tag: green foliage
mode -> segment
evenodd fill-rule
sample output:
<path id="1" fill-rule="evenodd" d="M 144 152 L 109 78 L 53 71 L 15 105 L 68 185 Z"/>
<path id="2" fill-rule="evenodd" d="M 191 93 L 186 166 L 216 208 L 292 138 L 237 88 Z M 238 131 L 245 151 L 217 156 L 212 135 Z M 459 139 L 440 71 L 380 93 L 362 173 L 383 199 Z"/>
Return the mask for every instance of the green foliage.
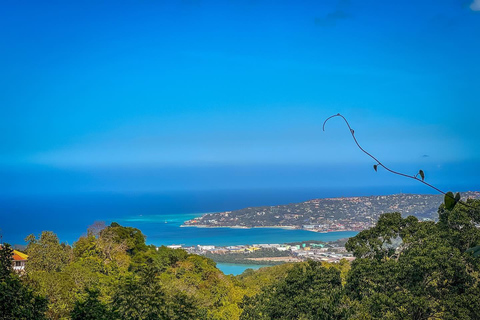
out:
<path id="1" fill-rule="evenodd" d="M 28 276 L 27 281 L 34 288 L 37 293 L 48 298 L 48 307 L 47 316 L 52 319 L 60 319 L 68 317 L 75 301 L 77 288 L 75 279 L 71 278 L 66 270 L 73 257 L 72 251 L 69 246 L 60 243 L 57 236 L 53 232 L 47 231 L 43 231 L 38 240 L 34 235 L 29 235 L 26 240 L 28 242 L 27 249 L 27 253 L 29 257 L 25 269 Z"/>
<path id="2" fill-rule="evenodd" d="M 238 319 L 241 310 L 238 305 L 247 290 L 233 277 L 226 276 L 216 268 L 215 262 L 204 257 L 189 254 L 185 251 L 180 249 L 175 250 L 163 247 L 146 246 L 143 234 L 137 229 L 124 227 L 115 223 L 97 232 L 90 232 L 75 243 L 72 248 L 59 244 L 54 233 L 43 233 L 39 240 L 32 236 L 29 237 L 29 250 L 33 263 L 28 268 L 28 280 L 38 293 L 48 297 L 48 306 L 47 317 L 51 319 L 89 318 L 96 319 L 102 313 L 101 319 L 155 319 Z M 52 257 L 58 256 L 63 257 L 64 253 L 69 259 L 61 259 L 56 265 Z M 58 249 L 65 249 L 63 254 Z M 50 249 L 56 254 L 51 254 Z"/>
<path id="3" fill-rule="evenodd" d="M 87 297 L 85 300 L 77 300 L 73 309 L 71 313 L 71 320 L 111 320 L 115 319 L 114 315 L 109 309 L 107 305 L 103 303 L 98 299 L 100 292 L 94 289 L 86 289 Z"/>
<path id="4" fill-rule="evenodd" d="M 208 253 L 203 255 L 219 263 L 228 263 L 247 264 L 270 265 L 276 265 L 284 263 L 280 261 L 256 260 L 249 260 L 252 258 L 278 257 L 287 257 L 291 255 L 289 251 L 279 251 L 275 249 L 268 248 L 264 248 L 253 252 L 245 253 L 238 253 L 218 254 Z"/>
<path id="5" fill-rule="evenodd" d="M 287 275 L 288 271 L 293 268 L 294 264 L 290 263 L 279 265 L 266 268 L 262 268 L 257 270 L 247 269 L 241 274 L 236 277 L 240 282 L 247 290 L 246 295 L 251 296 L 259 293 L 266 288 L 272 285 L 276 282 L 283 280 Z"/>
<path id="6" fill-rule="evenodd" d="M 453 209 L 457 203 L 458 203 L 461 201 L 461 197 L 460 193 L 456 192 L 455 197 L 452 192 L 451 193 L 450 191 L 446 193 L 444 197 L 444 205 L 447 210 L 453 210 Z"/>
<path id="7" fill-rule="evenodd" d="M 5 245 L 0 245 L 0 279 L 3 279 L 10 275 L 13 271 L 12 261 L 13 251 L 9 244 L 3 244 Z"/>
<path id="8" fill-rule="evenodd" d="M 26 266 L 27 271 L 30 272 L 41 270 L 47 272 L 53 272 L 60 271 L 67 265 L 71 258 L 71 248 L 64 244 L 60 244 L 57 236 L 52 231 L 43 231 L 38 241 L 34 235 L 30 235 L 25 239 L 28 243 L 26 252 L 29 256 L 28 262 Z"/>
<path id="9" fill-rule="evenodd" d="M 125 279 L 120 286 L 113 298 L 113 307 L 119 319 L 130 319 L 134 320 L 153 319 L 163 319 L 164 317 L 165 295 L 160 285 L 155 281 L 149 281 L 145 279 L 140 279 L 134 276 L 130 276 Z"/>
<path id="10" fill-rule="evenodd" d="M 340 272 L 334 268 L 325 268 L 321 262 L 307 261 L 309 262 L 296 264 L 292 269 L 288 271 L 287 276 L 264 290 L 259 294 L 255 296 L 245 298 L 243 304 L 244 309 L 240 319 L 248 320 L 253 319 L 283 319 L 287 320 L 300 319 L 347 319 L 350 314 L 350 310 L 348 307 L 348 302 L 341 283 Z"/>
<path id="11" fill-rule="evenodd" d="M 74 245 L 73 253 L 77 261 L 81 261 L 85 264 L 92 266 L 92 267 L 96 265 L 96 271 L 106 275 L 122 273 L 126 272 L 130 264 L 131 259 L 127 252 L 127 245 L 122 242 L 120 243 L 115 240 L 114 239 L 112 234 L 105 232 L 96 237 L 91 234 L 85 237 L 81 237 Z"/>
<path id="12" fill-rule="evenodd" d="M 458 203 L 460 201 L 461 197 L 460 193 L 457 192 L 455 195 L 455 201 Z"/>
<path id="13" fill-rule="evenodd" d="M 417 218 L 411 216 L 405 219 L 402 218 L 400 213 L 389 213 L 381 215 L 375 227 L 360 232 L 357 236 L 350 238 L 346 245 L 346 249 L 352 252 L 358 258 L 371 258 L 376 260 L 380 260 L 392 257 L 396 255 L 397 251 L 402 249 L 402 247 L 396 247 L 392 242 L 403 238 L 407 241 L 411 240 L 412 234 L 416 232 L 419 223 Z"/>
<path id="14" fill-rule="evenodd" d="M 439 206 L 439 222 L 421 222 L 415 217 L 402 217 L 400 213 L 387 213 L 382 215 L 374 227 L 363 231 L 347 241 L 346 246 L 357 258 L 352 264 L 344 260 L 337 264 L 311 261 L 246 271 L 238 277 L 226 276 L 216 268 L 216 263 L 206 257 L 190 254 L 183 250 L 146 246 L 144 236 L 138 229 L 123 227 L 115 223 L 79 239 L 72 248 L 59 243 L 53 233 L 43 233 L 39 240 L 30 235 L 28 250 L 32 264 L 27 266 L 27 276 L 20 278 L 12 273 L 7 249 L 0 251 L 0 303 L 0 310 L 9 316 L 0 319 L 13 319 L 11 314 L 22 315 L 26 319 L 42 319 L 46 301 L 38 296 L 48 296 L 48 309 L 46 314 L 49 319 L 154 319 L 243 320 L 290 319 L 480 319 L 480 232 L 476 226 L 480 221 L 480 201 L 469 200 L 465 203 L 459 201 L 450 209 L 445 205 Z M 13 308 L 13 301 L 25 301 L 21 310 Z M 35 290 L 35 295 L 25 284 L 30 283 Z"/>
<path id="15" fill-rule="evenodd" d="M 453 193 L 449 191 L 449 192 L 446 193 L 444 199 L 445 208 L 448 210 L 452 210 L 454 207 L 456 203 L 455 198 Z"/>
<path id="16" fill-rule="evenodd" d="M 196 319 L 197 310 L 192 299 L 186 295 L 181 293 L 177 293 L 172 297 L 168 297 L 159 281 L 158 282 L 153 273 L 147 272 L 139 276 L 135 276 L 127 277 L 121 285 L 113 298 L 113 310 L 116 315 L 117 319 L 140 320 L 145 320 L 156 319 L 162 320 L 172 319 L 179 320 Z"/>
<path id="17" fill-rule="evenodd" d="M 188 295 L 194 299 L 199 310 L 199 315 L 202 314 L 208 319 L 237 319 L 241 311 L 238 305 L 245 293 L 244 289 L 240 287 L 239 283 L 233 277 L 225 275 L 216 268 L 216 264 L 211 260 L 201 256 L 195 255 L 188 255 L 185 260 L 177 261 L 174 265 L 167 268 L 164 272 L 159 275 L 159 279 L 163 284 L 166 291 L 171 297 L 180 291 Z"/>
<path id="18" fill-rule="evenodd" d="M 113 222 L 110 226 L 100 231 L 101 237 L 111 237 L 114 242 L 118 244 L 122 244 L 126 245 L 126 251 L 132 256 L 138 253 L 147 249 L 145 242 L 146 237 L 139 229 L 131 227 L 124 227 L 115 222 Z"/>
<path id="19" fill-rule="evenodd" d="M 45 312 L 47 308 L 47 303 L 45 298 L 38 295 L 33 292 L 32 289 L 22 282 L 18 275 L 14 274 L 12 268 L 12 257 L 13 251 L 9 245 L 6 244 L 0 248 L 0 320 L 12 320 L 16 319 L 37 320 L 45 319 Z"/>
<path id="20" fill-rule="evenodd" d="M 480 304 L 480 249 L 480 231 L 476 226 L 480 221 L 480 201 L 468 200 L 466 204 L 458 203 L 450 211 L 442 204 L 439 209 L 440 222 L 421 222 L 413 217 L 402 218 L 401 213 L 388 213 L 381 216 L 375 227 L 363 231 L 348 241 L 346 245 L 347 249 L 353 252 L 357 259 L 349 266 L 346 261 L 334 266 L 312 262 L 294 265 L 285 277 L 279 277 L 257 291 L 256 295 L 245 295 L 242 306 L 243 310 L 242 319 L 345 319 L 480 319 L 480 312 L 478 308 Z M 261 278 L 261 273 L 250 271 L 238 277 L 253 289 L 252 279 Z"/>
<path id="21" fill-rule="evenodd" d="M 440 219 L 438 223 L 417 221 L 414 217 L 403 218 L 397 213 L 383 215 L 375 227 L 361 232 L 347 242 L 347 248 L 353 251 L 357 258 L 352 264 L 352 268 L 347 277 L 346 292 L 350 299 L 358 301 L 357 315 L 373 319 L 479 319 L 480 314 L 476 306 L 480 304 L 479 278 L 478 274 L 480 266 L 478 259 L 474 259 L 467 251 L 471 244 L 479 243 L 480 237 L 480 230 L 474 226 L 478 221 L 478 202 L 470 201 L 470 207 L 457 205 L 450 211 L 442 205 L 439 210 Z"/>
<path id="22" fill-rule="evenodd" d="M 480 245 L 478 246 L 476 246 L 471 248 L 465 251 L 471 253 L 472 253 L 473 257 L 480 257 Z"/>
<path id="23" fill-rule="evenodd" d="M 48 298 L 48 307 L 47 316 L 51 319 L 68 319 L 74 307 L 76 301 L 82 298 L 85 289 L 98 284 L 103 300 L 108 300 L 114 292 L 116 286 L 119 282 L 119 278 L 127 274 L 130 261 L 125 245 L 117 243 L 112 236 L 95 236 L 91 234 L 85 237 L 81 237 L 74 245 L 73 249 L 66 245 L 60 244 L 56 235 L 51 232 L 43 232 L 38 240 L 32 235 L 27 238 L 28 242 L 27 251 L 29 258 L 26 268 L 29 283 L 35 288 L 36 292 Z"/>
<path id="24" fill-rule="evenodd" d="M 480 223 L 480 201 L 468 199 L 465 206 L 463 203 L 459 203 L 452 208 L 454 209 L 448 209 L 446 205 L 441 205 L 438 211 L 439 217 L 438 229 L 442 234 L 444 239 L 448 240 L 450 245 L 457 248 L 462 251 L 465 251 L 474 245 L 480 244 L 480 232 L 476 225 Z"/>

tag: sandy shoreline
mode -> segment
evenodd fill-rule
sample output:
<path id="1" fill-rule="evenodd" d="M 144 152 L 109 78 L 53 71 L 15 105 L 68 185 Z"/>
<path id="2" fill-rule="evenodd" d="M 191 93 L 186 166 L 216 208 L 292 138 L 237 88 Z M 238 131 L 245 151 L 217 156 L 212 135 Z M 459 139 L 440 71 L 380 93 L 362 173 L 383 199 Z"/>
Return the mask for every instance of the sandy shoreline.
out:
<path id="1" fill-rule="evenodd" d="M 279 262 L 298 262 L 302 261 L 301 259 L 294 257 L 288 256 L 284 256 L 286 257 L 270 257 L 252 258 L 246 258 L 246 260 L 257 261 L 257 262 L 260 261 Z"/>
<path id="2" fill-rule="evenodd" d="M 342 232 L 350 232 L 352 231 L 357 232 L 361 232 L 358 230 L 348 230 L 350 229 L 342 230 L 323 231 L 319 231 L 308 229 L 303 229 L 297 226 L 257 226 L 253 227 L 239 226 L 221 226 L 199 225 L 185 225 L 183 224 L 179 227 L 186 227 L 207 228 L 219 228 L 240 229 L 244 229 L 265 228 L 279 229 L 290 230 L 301 230 L 313 232 L 318 233 Z"/>
<path id="3" fill-rule="evenodd" d="M 263 228 L 275 228 L 279 229 L 296 230 L 301 230 L 301 228 L 294 226 L 257 226 L 253 227 L 239 226 L 220 226 L 200 225 L 185 225 L 183 224 L 179 227 L 187 227 L 206 228 L 221 228 L 240 229 L 244 229 Z"/>

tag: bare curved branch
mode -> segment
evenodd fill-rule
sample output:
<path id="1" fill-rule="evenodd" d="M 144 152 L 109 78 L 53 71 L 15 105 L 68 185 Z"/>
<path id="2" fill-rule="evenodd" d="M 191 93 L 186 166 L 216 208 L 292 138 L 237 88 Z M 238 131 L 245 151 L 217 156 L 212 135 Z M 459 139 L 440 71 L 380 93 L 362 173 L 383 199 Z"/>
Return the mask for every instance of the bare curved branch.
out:
<path id="1" fill-rule="evenodd" d="M 325 125 L 328 120 L 334 117 L 341 117 L 345 122 L 348 127 L 353 138 L 356 144 L 360 150 L 376 161 L 378 165 L 382 167 L 388 171 L 397 175 L 398 175 L 413 179 L 422 183 L 445 195 L 446 193 L 432 185 L 418 178 L 417 179 L 417 175 L 413 176 L 414 175 L 409 175 L 395 171 L 387 167 L 375 157 L 371 154 L 362 148 L 358 142 L 355 136 L 354 130 L 353 130 L 344 116 L 340 114 L 336 114 L 326 119 L 323 125 L 323 131 L 325 131 Z"/>
<path id="2" fill-rule="evenodd" d="M 323 126 L 323 131 L 325 131 L 325 126 L 327 121 L 335 117 L 341 117 L 345 122 L 348 127 L 353 138 L 356 144 L 360 150 L 371 158 L 376 161 L 375 170 L 379 166 L 383 167 L 386 170 L 394 174 L 412 179 L 417 181 L 437 191 L 438 192 L 455 200 L 455 199 L 445 192 L 423 180 L 423 170 L 421 174 L 420 171 L 415 175 L 410 175 L 395 171 L 387 167 L 375 157 L 371 154 L 361 147 L 356 138 L 354 130 L 353 130 L 345 117 L 339 113 L 329 117 L 324 121 Z M 470 207 L 469 205 L 461 201 L 457 202 Z M 422 176 L 422 179 L 416 177 L 420 174 Z"/>

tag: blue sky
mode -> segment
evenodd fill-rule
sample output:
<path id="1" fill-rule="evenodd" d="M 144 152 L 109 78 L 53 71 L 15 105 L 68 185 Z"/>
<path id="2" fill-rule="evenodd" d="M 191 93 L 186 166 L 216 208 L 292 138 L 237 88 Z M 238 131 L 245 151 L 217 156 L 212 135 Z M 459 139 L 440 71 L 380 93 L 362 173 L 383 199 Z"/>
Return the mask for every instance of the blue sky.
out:
<path id="1" fill-rule="evenodd" d="M 350 0 L 322 1 L 186 1 L 85 1 L 5 2 L 0 11 L 0 152 L 0 192 L 73 191 L 153 191 L 171 188 L 201 188 L 300 187 L 412 185 L 402 179 L 372 169 L 373 162 L 356 148 L 343 122 L 332 118 L 325 133 L 321 130 L 323 119 L 340 112 L 348 118 L 361 144 L 388 165 L 412 173 L 421 168 L 427 172 L 427 180 L 446 188 L 478 188 L 480 175 L 480 107 L 480 1 L 366 1 Z"/>

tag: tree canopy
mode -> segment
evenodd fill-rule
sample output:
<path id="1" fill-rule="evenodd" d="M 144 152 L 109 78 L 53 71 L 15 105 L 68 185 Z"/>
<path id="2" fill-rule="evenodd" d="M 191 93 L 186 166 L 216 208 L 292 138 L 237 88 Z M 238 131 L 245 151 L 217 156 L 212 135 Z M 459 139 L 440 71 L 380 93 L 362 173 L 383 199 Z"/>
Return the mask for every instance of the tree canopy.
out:
<path id="1" fill-rule="evenodd" d="M 464 204 L 460 202 L 452 207 L 440 205 L 438 222 L 420 220 L 411 216 L 406 217 L 397 212 L 383 214 L 374 227 L 363 231 L 348 240 L 346 247 L 357 258 L 351 263 L 344 260 L 336 264 L 314 261 L 280 265 L 255 271 L 249 270 L 236 277 L 224 275 L 212 260 L 177 249 L 145 245 L 145 237 L 140 230 L 113 223 L 109 226 L 98 226 L 70 246 L 61 243 L 53 232 L 43 232 L 38 238 L 32 235 L 28 237 L 26 274 L 21 277 L 13 272 L 11 262 L 11 249 L 7 244 L 0 251 L 0 319 L 131 319 L 146 320 L 155 319 L 242 320 L 294 319 L 480 319 L 480 259 L 476 251 L 480 244 L 480 200 L 469 200 Z"/>
<path id="2" fill-rule="evenodd" d="M 12 266 L 12 259 L 13 251 L 8 243 L 0 247 L 0 320 L 11 320 L 15 319 L 36 320 L 45 319 L 45 312 L 47 307 L 47 303 L 46 299 L 33 292 L 33 290 L 27 285 L 23 283 L 18 275 L 14 273 Z"/>

